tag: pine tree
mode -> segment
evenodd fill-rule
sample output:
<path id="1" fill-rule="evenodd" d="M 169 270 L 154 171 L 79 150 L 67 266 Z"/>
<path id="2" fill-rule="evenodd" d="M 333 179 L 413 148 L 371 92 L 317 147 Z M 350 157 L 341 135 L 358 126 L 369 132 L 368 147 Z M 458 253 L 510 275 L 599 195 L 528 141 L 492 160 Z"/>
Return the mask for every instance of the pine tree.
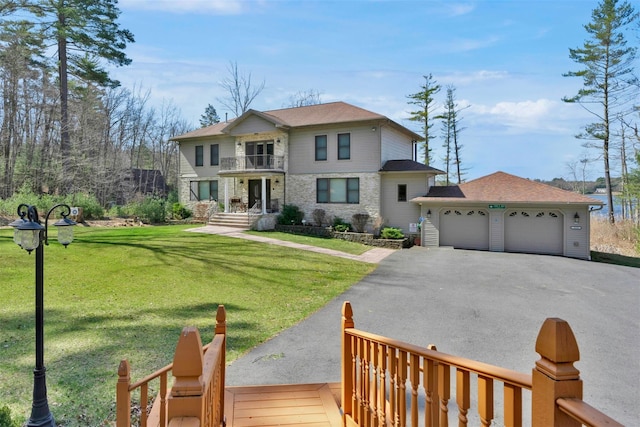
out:
<path id="1" fill-rule="evenodd" d="M 444 106 L 444 113 L 436 118 L 442 119 L 441 125 L 442 135 L 444 141 L 443 146 L 445 148 L 446 154 L 444 159 L 446 171 L 446 185 L 449 185 L 450 175 L 450 168 L 452 164 L 455 166 L 455 174 L 458 184 L 462 182 L 463 170 L 461 166 L 462 160 L 461 153 L 463 146 L 460 142 L 459 135 L 465 129 L 460 127 L 460 112 L 461 110 L 456 102 L 455 92 L 456 88 L 450 84 L 447 88 L 447 94 Z"/>
<path id="2" fill-rule="evenodd" d="M 200 122 L 201 127 L 206 127 L 220 122 L 220 119 L 217 113 L 215 108 L 209 103 L 205 109 L 205 112 L 201 115 Z"/>
<path id="3" fill-rule="evenodd" d="M 568 72 L 563 76 L 583 78 L 583 87 L 575 96 L 562 98 L 566 102 L 577 102 L 596 117 L 596 121 L 585 126 L 583 132 L 576 137 L 587 140 L 584 146 L 597 148 L 602 151 L 605 180 L 609 209 L 609 223 L 615 222 L 610 171 L 610 149 L 613 120 L 616 116 L 628 114 L 630 106 L 637 94 L 638 79 L 634 75 L 633 65 L 637 50 L 636 46 L 627 46 L 624 31 L 626 27 L 638 19 L 638 15 L 626 0 L 620 4 L 618 0 L 602 0 L 592 12 L 592 21 L 584 26 L 589 36 L 582 47 L 569 50 L 569 56 L 575 62 L 585 67 L 581 70 Z"/>
<path id="4" fill-rule="evenodd" d="M 51 66 L 57 67 L 61 109 L 60 126 L 60 146 L 65 174 L 63 178 L 63 192 L 70 192 L 73 176 L 70 169 L 71 163 L 70 159 L 71 147 L 69 109 L 68 103 L 69 95 L 69 76 L 85 84 L 91 83 L 107 87 L 117 87 L 119 82 L 110 78 L 106 70 L 101 64 L 101 59 L 118 66 L 128 65 L 131 61 L 124 52 L 127 44 L 134 41 L 133 35 L 127 30 L 121 29 L 116 21 L 120 14 L 116 0 L 22 0 L 14 3 L 5 13 L 18 15 L 22 21 L 26 13 L 26 19 L 42 37 L 57 46 L 57 61 L 52 61 Z M 2 22 L 3 27 L 12 21 L 7 20 Z"/>
<path id="5" fill-rule="evenodd" d="M 421 109 L 410 112 L 411 116 L 409 120 L 421 123 L 422 129 L 424 136 L 423 142 L 424 154 L 424 164 L 429 166 L 432 162 L 432 149 L 429 142 L 436 137 L 430 133 L 433 124 L 434 114 L 436 107 L 434 96 L 440 91 L 441 87 L 433 78 L 431 74 L 424 76 L 425 82 L 421 87 L 421 91 L 414 94 L 408 95 L 409 99 L 408 104 L 416 105 Z"/>

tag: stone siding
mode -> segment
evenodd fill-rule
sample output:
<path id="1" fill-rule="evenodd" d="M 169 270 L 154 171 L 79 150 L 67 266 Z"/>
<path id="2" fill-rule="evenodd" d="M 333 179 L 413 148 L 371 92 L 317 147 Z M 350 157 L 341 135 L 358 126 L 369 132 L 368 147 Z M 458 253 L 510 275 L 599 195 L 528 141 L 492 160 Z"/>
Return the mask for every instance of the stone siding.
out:
<path id="1" fill-rule="evenodd" d="M 275 230 L 288 233 L 297 234 L 308 235 L 320 237 L 329 237 L 359 243 L 370 246 L 397 249 L 407 248 L 413 245 L 413 239 L 406 238 L 404 239 L 375 239 L 373 234 L 367 233 L 341 232 L 334 231 L 328 227 L 322 227 L 275 224 Z"/>

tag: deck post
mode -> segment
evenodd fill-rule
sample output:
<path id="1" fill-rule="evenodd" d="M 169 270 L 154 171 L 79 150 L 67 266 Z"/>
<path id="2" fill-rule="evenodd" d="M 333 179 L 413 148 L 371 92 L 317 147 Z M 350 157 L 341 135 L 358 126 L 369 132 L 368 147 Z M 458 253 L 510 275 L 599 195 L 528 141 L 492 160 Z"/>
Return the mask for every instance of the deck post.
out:
<path id="1" fill-rule="evenodd" d="M 129 389 L 130 383 L 130 365 L 128 360 L 124 359 L 119 363 L 118 374 L 118 378 L 116 394 L 116 427 L 130 427 L 131 402 Z"/>
<path id="2" fill-rule="evenodd" d="M 342 310 L 342 319 L 341 326 L 342 332 L 341 336 L 342 346 L 341 387 L 341 400 L 343 412 L 343 425 L 345 425 L 347 416 L 353 416 L 352 395 L 353 390 L 352 373 L 352 356 L 351 339 L 346 333 L 346 329 L 350 328 L 354 328 L 353 312 L 350 302 L 345 301 Z"/>
<path id="3" fill-rule="evenodd" d="M 202 377 L 204 361 L 202 345 L 198 329 L 194 327 L 184 327 L 180 336 L 173 359 L 173 369 L 174 383 L 168 401 L 168 421 L 175 417 L 195 417 L 202 421 L 202 404 L 204 385 Z"/>
<path id="4" fill-rule="evenodd" d="M 573 363 L 579 360 L 579 349 L 573 332 L 566 321 L 556 318 L 547 318 L 542 326 L 536 341 L 535 350 L 541 357 L 536 363 L 532 373 L 532 427 L 577 427 L 581 424 L 562 412 L 556 403 L 557 398 L 566 397 L 582 399 L 582 381 L 579 375 L 579 370 L 574 367 Z"/>

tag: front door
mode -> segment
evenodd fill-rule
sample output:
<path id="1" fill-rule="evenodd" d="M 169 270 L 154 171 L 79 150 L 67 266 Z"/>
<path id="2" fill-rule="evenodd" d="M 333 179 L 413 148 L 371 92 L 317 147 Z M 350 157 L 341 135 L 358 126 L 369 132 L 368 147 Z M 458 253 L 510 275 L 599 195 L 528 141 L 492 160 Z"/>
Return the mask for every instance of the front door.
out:
<path id="1" fill-rule="evenodd" d="M 252 208 L 256 203 L 261 201 L 262 197 L 262 179 L 250 179 L 249 182 L 249 208 Z M 269 208 L 270 204 L 270 179 L 266 179 L 266 207 Z"/>

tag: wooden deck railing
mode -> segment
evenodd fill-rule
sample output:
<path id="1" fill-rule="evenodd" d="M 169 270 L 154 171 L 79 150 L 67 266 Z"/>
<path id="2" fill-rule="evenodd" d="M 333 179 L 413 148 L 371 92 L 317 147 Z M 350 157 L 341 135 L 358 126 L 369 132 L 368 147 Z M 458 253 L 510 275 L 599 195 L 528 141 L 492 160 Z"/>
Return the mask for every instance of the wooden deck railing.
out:
<path id="1" fill-rule="evenodd" d="M 351 304 L 345 301 L 342 314 L 342 403 L 344 425 L 348 427 L 359 426 L 407 426 L 444 427 L 449 425 L 449 401 L 451 397 L 452 370 L 455 370 L 455 402 L 459 427 L 469 424 L 469 413 L 473 401 L 481 426 L 490 426 L 494 418 L 494 382 L 501 383 L 503 392 L 503 422 L 505 426 L 522 427 L 522 408 L 523 390 L 531 392 L 532 407 L 531 422 L 533 427 L 552 426 L 586 426 L 621 425 L 582 401 L 582 383 L 573 364 L 579 357 L 578 347 L 569 325 L 561 319 L 547 319 L 540 330 L 535 349 L 541 356 L 532 375 L 524 374 L 479 362 L 438 352 L 434 346 L 424 348 L 355 329 Z M 471 387 L 472 375 L 477 389 L 474 394 Z M 420 418 L 421 406 L 424 413 Z"/>
<path id="2" fill-rule="evenodd" d="M 179 425 L 188 426 L 211 427 L 224 425 L 224 400 L 226 337 L 226 314 L 222 304 L 217 310 L 215 331 L 213 341 L 203 348 L 198 330 L 190 327 L 184 328 L 177 345 L 173 363 L 132 384 L 130 378 L 130 365 L 126 359 L 121 361 L 118 371 L 119 376 L 116 394 L 116 427 L 131 427 L 132 392 L 139 390 L 140 420 L 139 427 L 169 427 Z M 153 404 L 153 409 L 149 408 L 149 384 L 158 379 L 160 388 Z M 175 379 L 168 395 L 167 378 L 170 371 Z"/>

